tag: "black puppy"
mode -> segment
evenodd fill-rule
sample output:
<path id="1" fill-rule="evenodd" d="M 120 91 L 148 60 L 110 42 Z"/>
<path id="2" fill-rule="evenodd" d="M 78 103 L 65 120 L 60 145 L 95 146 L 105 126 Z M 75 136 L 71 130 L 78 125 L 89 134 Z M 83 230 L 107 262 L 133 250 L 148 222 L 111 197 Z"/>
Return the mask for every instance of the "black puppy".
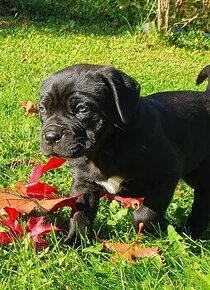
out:
<path id="1" fill-rule="evenodd" d="M 136 81 L 124 73 L 109 66 L 83 64 L 72 66 L 49 76 L 42 84 L 39 111 L 42 124 L 41 143 L 41 149 L 44 155 L 52 155 L 69 158 L 74 179 L 71 190 L 71 196 L 83 192 L 83 196 L 77 200 L 77 212 L 70 218 L 70 228 L 67 242 L 74 244 L 77 230 L 83 235 L 87 234 L 89 238 L 93 237 L 93 224 L 97 211 L 100 193 L 103 187 L 111 193 L 117 193 L 122 196 L 144 196 L 144 204 L 134 212 L 133 225 L 137 231 L 139 223 L 143 222 L 146 228 L 150 229 L 152 225 L 158 223 L 164 227 L 164 215 L 180 177 L 196 190 L 192 211 L 186 224 L 193 238 L 197 238 L 207 226 L 210 212 L 210 118 L 206 105 L 210 99 L 209 93 L 189 91 L 165 92 L 157 93 L 144 98 L 139 98 L 140 86 Z M 208 65 L 200 74 L 197 83 L 202 82 L 210 73 Z"/>

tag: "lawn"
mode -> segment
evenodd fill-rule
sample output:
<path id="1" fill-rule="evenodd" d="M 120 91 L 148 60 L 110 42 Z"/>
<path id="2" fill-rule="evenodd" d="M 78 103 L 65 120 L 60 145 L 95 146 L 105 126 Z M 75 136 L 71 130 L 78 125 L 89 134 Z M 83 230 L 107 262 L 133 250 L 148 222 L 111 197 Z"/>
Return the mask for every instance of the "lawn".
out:
<path id="1" fill-rule="evenodd" d="M 115 66 L 138 80 L 141 85 L 141 96 L 159 91 L 174 90 L 203 90 L 207 83 L 198 88 L 195 85 L 195 79 L 200 70 L 210 62 L 209 51 L 186 47 L 181 48 L 169 44 L 158 36 L 149 37 L 141 34 L 138 28 L 132 30 L 126 29 L 122 31 L 113 27 L 105 31 L 94 26 L 86 27 L 78 27 L 72 22 L 54 24 L 52 20 L 47 23 L 34 22 L 19 18 L 5 18 L 0 25 L 0 106 L 1 110 L 0 125 L 0 187 L 13 187 L 19 181 L 26 182 L 33 167 L 25 165 L 26 161 L 46 162 L 39 149 L 39 121 L 37 117 L 26 116 L 20 105 L 21 100 L 30 100 L 37 102 L 39 94 L 39 88 L 42 81 L 47 75 L 57 70 L 75 63 L 84 63 L 107 64 Z M 163 251 L 163 255 L 148 259 L 138 259 L 138 263 L 134 265 L 125 260 L 120 260 L 118 264 L 111 263 L 111 254 L 102 251 L 100 242 L 95 241 L 92 245 L 84 242 L 83 246 L 76 250 L 71 248 L 63 243 L 63 237 L 66 232 L 49 236 L 49 248 L 36 254 L 27 237 L 22 241 L 5 246 L 0 249 L 1 264 L 0 275 L 0 289 L 117 289 L 210 289 L 210 268 L 209 257 L 210 243 L 206 241 L 194 241 L 186 236 L 178 236 L 172 227 L 167 233 L 158 233 L 154 236 L 144 233 L 141 239 L 142 246 L 159 246 Z M 114 202 L 110 203 L 102 200 L 95 224 L 95 229 L 98 236 L 116 241 L 131 242 L 135 239 L 135 233 L 131 226 L 130 221 L 132 210 L 115 218 L 117 212 L 122 211 L 122 207 Z M 176 227 L 190 209 L 193 193 L 185 184 L 180 183 L 169 209 L 167 215 L 172 225 Z M 71 181 L 71 176 L 67 164 L 63 167 L 46 175 L 46 180 L 60 188 L 64 194 L 68 194 Z M 66 229 L 68 228 L 68 208 L 47 217 L 53 222 Z M 26 223 L 22 220 L 23 228 Z"/>

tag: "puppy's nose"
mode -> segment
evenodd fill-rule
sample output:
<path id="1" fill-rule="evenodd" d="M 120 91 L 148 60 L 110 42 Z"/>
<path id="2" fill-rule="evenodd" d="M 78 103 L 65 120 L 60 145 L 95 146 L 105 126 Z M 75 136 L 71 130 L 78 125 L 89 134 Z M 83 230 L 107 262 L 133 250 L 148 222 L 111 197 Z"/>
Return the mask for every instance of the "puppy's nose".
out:
<path id="1" fill-rule="evenodd" d="M 45 133 L 45 141 L 46 139 L 47 143 L 51 143 L 52 144 L 57 143 L 61 140 L 62 136 L 62 134 L 58 132 L 54 131 L 47 131 L 49 132 Z"/>

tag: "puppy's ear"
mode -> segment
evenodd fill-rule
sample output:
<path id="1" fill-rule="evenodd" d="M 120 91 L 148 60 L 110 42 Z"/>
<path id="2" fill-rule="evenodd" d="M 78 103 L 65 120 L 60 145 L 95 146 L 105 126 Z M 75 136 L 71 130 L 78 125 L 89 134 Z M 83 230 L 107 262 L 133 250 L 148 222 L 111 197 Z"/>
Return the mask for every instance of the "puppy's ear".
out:
<path id="1" fill-rule="evenodd" d="M 106 84 L 111 92 L 112 92 L 117 109 L 121 119 L 124 124 L 127 124 L 135 111 L 138 105 L 139 101 L 140 85 L 133 79 L 124 73 L 118 70 L 117 70 L 110 67 L 105 71 L 103 73 L 103 79 Z"/>

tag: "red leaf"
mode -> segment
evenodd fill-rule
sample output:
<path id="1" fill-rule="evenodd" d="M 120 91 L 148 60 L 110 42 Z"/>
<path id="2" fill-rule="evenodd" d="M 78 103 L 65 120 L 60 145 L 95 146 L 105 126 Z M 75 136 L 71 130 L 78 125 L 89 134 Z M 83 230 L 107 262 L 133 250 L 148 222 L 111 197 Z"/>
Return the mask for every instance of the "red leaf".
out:
<path id="1" fill-rule="evenodd" d="M 19 215 L 19 213 L 16 209 L 7 207 L 4 208 L 4 209 L 7 213 L 8 214 L 8 218 L 6 219 L 2 219 L 0 222 L 3 225 L 9 228 L 14 232 L 21 235 L 23 234 L 23 232 L 22 228 L 16 219 Z"/>
<path id="2" fill-rule="evenodd" d="M 31 174 L 29 180 L 29 184 L 37 182 L 40 177 L 47 171 L 52 170 L 50 169 L 55 169 L 59 167 L 68 160 L 64 159 L 64 158 L 51 157 L 45 165 L 37 165 Z"/>
<path id="3" fill-rule="evenodd" d="M 23 234 L 23 231 L 21 226 L 17 220 L 6 220 L 4 221 L 0 221 L 0 225 L 1 223 L 2 225 L 7 227 L 11 229 L 10 230 L 16 234 L 21 235 Z"/>
<path id="4" fill-rule="evenodd" d="M 131 207 L 135 209 L 138 209 L 140 205 L 141 203 L 142 205 L 143 199 L 144 198 L 129 198 L 121 197 L 116 195 L 115 198 L 115 200 L 122 203 L 124 207 L 128 208 Z"/>
<path id="5" fill-rule="evenodd" d="M 0 243 L 1 245 L 10 243 L 15 239 L 12 238 L 10 233 L 8 232 L 0 232 Z"/>
<path id="6" fill-rule="evenodd" d="M 26 196 L 31 198 L 44 199 L 44 198 L 53 199 L 57 196 L 60 195 L 58 190 L 57 188 L 46 183 L 37 182 L 32 184 L 28 184 L 26 185 L 22 182 L 20 182 L 15 185 L 15 192 L 22 196 Z M 53 193 L 57 194 L 56 195 L 56 196 L 54 195 Z"/>
<path id="7" fill-rule="evenodd" d="M 45 165 L 37 165 L 32 172 L 29 179 L 29 184 L 25 185 L 23 182 L 19 182 L 16 186 L 16 192 L 20 194 L 21 195 L 25 195 L 31 198 L 42 199 L 46 198 L 51 199 L 53 199 L 57 197 L 52 193 L 56 193 L 58 194 L 59 192 L 57 188 L 46 183 L 42 183 L 37 180 L 46 172 L 46 171 L 60 167 L 65 161 L 66 163 L 66 159 L 62 158 L 51 157 Z"/>
<path id="8" fill-rule="evenodd" d="M 15 220 L 19 215 L 19 213 L 16 209 L 8 207 L 5 207 L 4 209 L 6 212 L 8 216 L 9 220 Z"/>
<path id="9" fill-rule="evenodd" d="M 7 218 L 3 218 L 0 220 L 0 224 L 8 228 L 9 230 L 10 231 L 0 232 L 0 244 L 4 244 L 9 243 L 21 236 L 23 235 L 23 230 L 21 226 L 16 219 L 19 215 L 19 212 L 13 208 L 11 208 L 5 207 L 5 211 L 6 211 L 8 216 Z"/>
<path id="10" fill-rule="evenodd" d="M 52 229 L 56 230 L 60 230 L 57 227 L 53 226 L 48 222 L 45 222 L 44 224 L 44 216 L 40 216 L 38 217 L 34 217 L 30 219 L 27 223 L 27 230 L 33 238 L 36 241 L 40 236 L 48 234 Z"/>
<path id="11" fill-rule="evenodd" d="M 31 198 L 44 199 L 44 198 L 53 199 L 57 197 L 51 193 L 59 193 L 58 189 L 57 188 L 46 183 L 36 182 L 38 183 L 29 184 L 25 186 L 26 188 L 26 195 Z"/>
<path id="12" fill-rule="evenodd" d="M 46 241 L 41 237 L 51 232 L 52 230 L 56 231 L 60 230 L 60 229 L 54 226 L 53 226 L 48 222 L 44 222 L 44 216 L 40 216 L 38 217 L 34 217 L 30 219 L 27 223 L 27 231 L 28 231 L 33 243 L 35 247 L 38 251 L 44 248 L 48 245 L 47 241 Z"/>
<path id="13" fill-rule="evenodd" d="M 104 191 L 101 192 L 101 197 L 105 197 L 105 199 L 110 200 L 115 200 L 122 203 L 124 207 L 128 208 L 129 207 L 136 209 L 140 207 L 139 206 L 143 203 L 144 198 L 137 198 L 123 197 L 116 195 L 110 194 Z"/>

